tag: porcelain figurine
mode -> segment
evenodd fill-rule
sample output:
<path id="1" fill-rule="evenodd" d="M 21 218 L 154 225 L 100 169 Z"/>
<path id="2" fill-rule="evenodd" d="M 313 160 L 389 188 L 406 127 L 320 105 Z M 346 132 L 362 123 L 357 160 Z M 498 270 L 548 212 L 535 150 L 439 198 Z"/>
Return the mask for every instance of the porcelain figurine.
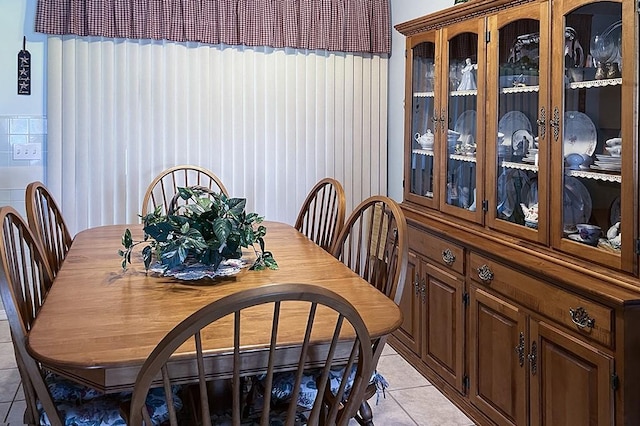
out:
<path id="1" fill-rule="evenodd" d="M 461 69 L 462 77 L 460 83 L 457 90 L 473 90 L 477 89 L 477 87 L 473 73 L 473 70 L 477 69 L 478 65 L 472 63 L 470 58 L 466 58 L 465 62 L 465 66 Z"/>

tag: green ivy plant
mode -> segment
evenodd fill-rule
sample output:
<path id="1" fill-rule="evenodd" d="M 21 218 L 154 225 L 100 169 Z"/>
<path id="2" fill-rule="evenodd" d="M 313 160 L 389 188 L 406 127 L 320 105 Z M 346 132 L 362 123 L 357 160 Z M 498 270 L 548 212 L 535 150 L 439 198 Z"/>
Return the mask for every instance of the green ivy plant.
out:
<path id="1" fill-rule="evenodd" d="M 181 265 L 196 262 L 212 266 L 216 270 L 221 262 L 227 259 L 239 259 L 242 255 L 242 248 L 252 247 L 256 255 L 256 260 L 250 270 L 277 269 L 277 264 L 271 252 L 265 250 L 264 237 L 266 233 L 266 227 L 259 224 L 264 220 L 257 213 L 245 213 L 246 199 L 228 197 L 222 193 L 213 192 L 206 188 L 196 186 L 178 188 L 178 192 L 171 202 L 166 215 L 162 214 L 162 206 L 158 206 L 153 212 L 143 217 L 144 229 L 144 240 L 134 242 L 130 230 L 126 229 L 122 237 L 123 250 L 119 250 L 124 270 L 131 261 L 131 255 L 134 247 L 140 244 L 146 244 L 141 252 L 147 272 L 154 258 L 159 261 L 165 271 Z M 176 207 L 180 198 L 188 203 Z"/>

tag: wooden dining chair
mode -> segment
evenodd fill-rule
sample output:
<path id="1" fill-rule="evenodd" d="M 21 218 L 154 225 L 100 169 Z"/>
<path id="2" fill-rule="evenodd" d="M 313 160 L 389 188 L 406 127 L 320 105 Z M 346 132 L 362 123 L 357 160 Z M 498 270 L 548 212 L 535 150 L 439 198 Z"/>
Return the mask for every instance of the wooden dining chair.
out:
<path id="1" fill-rule="evenodd" d="M 18 369 L 22 382 L 26 405 L 24 423 L 31 425 L 41 424 L 41 420 L 46 418 L 52 426 L 62 425 L 67 413 L 59 409 L 60 406 L 79 406 L 78 400 L 59 399 L 54 401 L 51 390 L 59 391 L 67 396 L 73 393 L 79 398 L 94 399 L 90 412 L 100 406 L 106 410 L 110 401 L 111 415 L 119 418 L 117 402 L 99 399 L 98 393 L 77 385 L 57 382 L 56 377 L 46 371 L 28 352 L 26 346 L 29 332 L 42 306 L 53 281 L 51 270 L 36 238 L 18 212 L 10 206 L 0 207 L 0 223 L 2 227 L 0 238 L 0 259 L 3 273 L 0 277 L 0 293 L 9 324 Z M 64 388 L 56 386 L 60 383 Z"/>
<path id="2" fill-rule="evenodd" d="M 25 397 L 26 407 L 23 420 L 25 424 L 32 425 L 48 424 L 54 426 L 77 424 L 121 425 L 125 422 L 120 413 L 120 408 L 125 394 L 105 395 L 98 391 L 63 378 L 49 371 L 28 353 L 26 345 L 31 328 L 41 309 L 53 282 L 52 274 L 47 260 L 36 237 L 19 213 L 10 206 L 0 207 L 0 224 L 2 228 L 0 236 L 0 296 L 8 321 L 17 365 Z M 154 407 L 157 421 L 153 424 L 159 424 L 165 419 L 164 403 Z M 164 392 L 155 391 L 156 395 L 160 394 L 164 402 Z"/>
<path id="3" fill-rule="evenodd" d="M 60 209 L 54 198 L 42 182 L 36 181 L 31 183 L 27 186 L 25 195 L 27 220 L 32 231 L 36 236 L 40 243 L 44 251 L 54 277 L 56 276 L 68 252 L 72 242 L 72 238 Z"/>
<path id="4" fill-rule="evenodd" d="M 279 419 L 287 425 L 292 426 L 300 414 L 298 402 L 302 397 L 301 390 L 305 363 L 312 354 L 321 356 L 317 365 L 322 367 L 311 388 L 322 396 L 339 370 L 340 385 L 332 391 L 336 398 L 343 399 L 347 393 L 354 398 L 339 410 L 337 406 L 327 409 L 322 398 L 303 398 L 313 402 L 308 413 L 308 424 L 346 425 L 358 407 L 372 371 L 372 352 L 370 336 L 359 314 L 347 300 L 330 290 L 310 284 L 275 284 L 241 291 L 213 302 L 190 315 L 166 335 L 151 353 L 138 374 L 130 407 L 129 424 L 138 426 L 148 421 L 144 400 L 149 387 L 154 380 L 161 377 L 166 389 L 180 376 L 173 377 L 167 362 L 175 351 L 185 344 L 192 348 L 195 358 L 193 367 L 198 375 L 198 413 L 194 413 L 202 425 L 212 425 L 211 416 L 216 414 L 209 407 L 210 398 L 204 365 L 217 359 L 207 357 L 207 339 L 215 339 L 229 346 L 228 354 L 218 356 L 219 362 L 233 364 L 233 373 L 231 379 L 232 401 L 229 416 L 229 424 L 240 425 L 242 414 L 250 413 L 252 424 L 269 425 L 276 405 L 281 409 Z M 289 366 L 295 378 L 291 393 L 286 401 L 276 401 L 273 393 L 274 373 L 283 362 Z M 299 326 L 296 332 L 280 333 L 279 324 L 292 320 L 286 316 L 290 306 L 304 304 L 306 313 L 297 317 Z M 250 395 L 261 402 L 255 405 L 243 405 L 243 382 L 262 374 L 260 382 L 254 381 Z M 251 315 L 261 315 L 266 319 L 261 329 L 245 329 L 243 319 Z M 282 349 L 292 344 L 289 342 L 303 342 L 295 355 Z M 320 333 L 327 337 L 322 346 L 312 344 L 311 337 Z M 250 338 L 259 334 L 261 342 L 271 342 L 258 347 Z M 178 424 L 176 414 L 170 416 L 172 426 Z M 349 390 L 346 386 L 346 382 L 354 383 Z M 345 379 L 349 376 L 354 376 L 353 382 Z M 257 405 L 261 408 L 253 412 Z"/>
<path id="5" fill-rule="evenodd" d="M 344 226 L 332 248 L 333 255 L 389 298 L 399 305 L 405 281 L 408 258 L 408 246 L 407 223 L 404 215 L 396 201 L 384 196 L 372 196 L 358 205 L 347 219 Z M 367 401 L 377 392 L 376 383 L 370 382 L 355 419 L 362 425 L 373 425 L 371 409 Z M 376 366 L 388 337 L 384 336 L 373 341 L 373 361 Z"/>
<path id="6" fill-rule="evenodd" d="M 340 182 L 332 178 L 325 178 L 317 182 L 309 192 L 299 211 L 294 227 L 310 239 L 327 251 L 329 252 L 344 223 L 346 212 L 346 199 L 344 190 Z"/>
<path id="7" fill-rule="evenodd" d="M 222 193 L 228 196 L 228 192 L 219 177 L 212 172 L 202 167 L 191 165 L 179 165 L 165 170 L 155 177 L 148 187 L 144 196 L 142 206 L 142 216 L 149 214 L 158 206 L 163 206 L 162 214 L 167 214 L 168 207 L 173 197 L 177 192 L 177 188 L 181 187 L 198 186 Z"/>

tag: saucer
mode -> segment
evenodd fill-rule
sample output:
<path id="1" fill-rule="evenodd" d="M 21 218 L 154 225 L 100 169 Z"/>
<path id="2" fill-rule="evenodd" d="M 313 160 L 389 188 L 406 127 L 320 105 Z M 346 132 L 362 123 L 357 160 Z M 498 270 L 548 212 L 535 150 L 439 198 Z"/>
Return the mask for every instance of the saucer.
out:
<path id="1" fill-rule="evenodd" d="M 585 240 L 578 234 L 570 234 L 569 233 L 568 238 L 574 241 L 589 245 L 594 246 L 598 245 L 598 241 L 596 241 L 592 243 Z"/>

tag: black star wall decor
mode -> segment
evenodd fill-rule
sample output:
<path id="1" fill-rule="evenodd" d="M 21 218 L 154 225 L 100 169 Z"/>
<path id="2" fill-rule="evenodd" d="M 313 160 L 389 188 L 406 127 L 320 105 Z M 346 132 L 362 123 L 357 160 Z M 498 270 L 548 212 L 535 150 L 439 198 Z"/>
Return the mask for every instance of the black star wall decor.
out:
<path id="1" fill-rule="evenodd" d="M 30 53 L 26 49 L 26 37 L 23 37 L 23 45 L 22 49 L 18 54 L 18 58 L 17 91 L 18 95 L 31 95 L 31 57 Z"/>

